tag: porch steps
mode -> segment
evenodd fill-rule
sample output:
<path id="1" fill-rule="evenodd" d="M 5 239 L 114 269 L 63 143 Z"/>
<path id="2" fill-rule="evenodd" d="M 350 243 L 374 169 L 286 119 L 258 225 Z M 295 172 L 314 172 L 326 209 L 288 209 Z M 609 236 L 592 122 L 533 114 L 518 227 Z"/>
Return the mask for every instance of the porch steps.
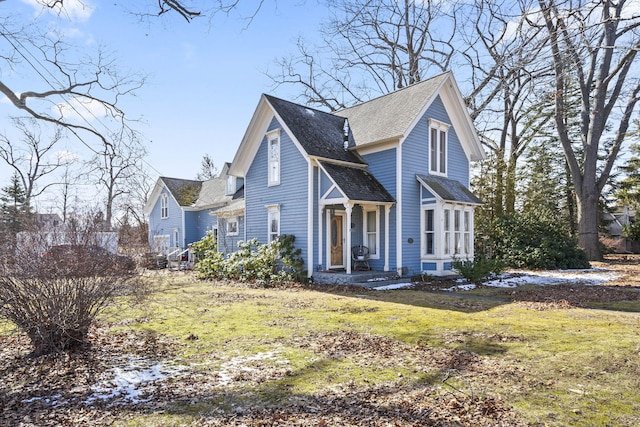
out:
<path id="1" fill-rule="evenodd" d="M 351 285 L 369 288 L 375 288 L 394 284 L 407 283 L 411 280 L 407 277 L 399 277 L 396 272 L 372 271 L 354 271 L 349 275 L 342 271 L 326 271 L 313 273 L 313 282 L 320 284 L 343 285 Z"/>

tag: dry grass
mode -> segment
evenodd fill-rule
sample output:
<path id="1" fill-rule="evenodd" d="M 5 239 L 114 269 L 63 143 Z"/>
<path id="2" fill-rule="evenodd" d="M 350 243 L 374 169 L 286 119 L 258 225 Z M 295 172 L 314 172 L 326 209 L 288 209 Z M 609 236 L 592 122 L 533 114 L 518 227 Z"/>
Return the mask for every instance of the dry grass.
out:
<path id="1" fill-rule="evenodd" d="M 92 347 L 81 352 L 30 358 L 27 340 L 4 324 L 0 328 L 0 425 L 36 425 L 363 426 L 484 425 L 490 426 L 545 425 L 555 426 L 640 425 L 640 318 L 638 314 L 577 308 L 577 304 L 551 300 L 511 302 L 506 300 L 467 298 L 408 290 L 380 292 L 341 287 L 262 289 L 240 284 L 196 282 L 188 273 L 151 275 L 158 288 L 145 307 L 117 306 L 91 333 Z M 111 378 L 118 367 L 125 367 L 133 360 L 158 361 L 177 369 L 170 377 L 138 385 L 141 401 L 133 404 L 122 395 L 94 401 L 95 385 Z M 639 263 L 627 265 L 618 258 L 605 265 L 625 271 L 629 279 L 619 279 L 631 289 Z"/>

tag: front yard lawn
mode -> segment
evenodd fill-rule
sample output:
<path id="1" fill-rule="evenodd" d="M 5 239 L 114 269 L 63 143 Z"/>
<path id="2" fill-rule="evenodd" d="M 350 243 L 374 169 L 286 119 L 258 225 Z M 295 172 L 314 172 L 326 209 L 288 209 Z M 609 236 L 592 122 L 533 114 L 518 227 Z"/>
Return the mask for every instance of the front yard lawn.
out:
<path id="1" fill-rule="evenodd" d="M 375 291 L 356 288 L 297 287 L 265 289 L 235 284 L 200 282 L 183 272 L 148 276 L 158 287 L 144 306 L 117 306 L 93 329 L 90 349 L 70 354 L 30 357 L 26 339 L 0 323 L 0 424 L 5 425 L 228 426 L 409 426 L 439 425 L 640 426 L 640 314 L 598 310 L 541 298 L 515 301 L 492 297 L 469 298 L 414 290 Z"/>

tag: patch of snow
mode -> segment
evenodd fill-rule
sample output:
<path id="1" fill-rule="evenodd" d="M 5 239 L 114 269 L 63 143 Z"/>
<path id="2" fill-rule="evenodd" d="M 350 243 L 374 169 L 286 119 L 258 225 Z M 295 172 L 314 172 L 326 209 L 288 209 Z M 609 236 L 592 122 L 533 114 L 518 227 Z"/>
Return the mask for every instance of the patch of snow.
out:
<path id="1" fill-rule="evenodd" d="M 111 370 L 112 378 L 100 382 L 91 387 L 93 394 L 85 400 L 85 404 L 90 404 L 95 401 L 100 400 L 109 400 L 113 398 L 120 398 L 123 402 L 130 403 L 136 403 L 144 401 L 141 396 L 149 391 L 149 387 L 154 383 L 165 380 L 170 377 L 175 376 L 182 369 L 165 366 L 162 362 L 151 361 L 135 358 L 129 358 L 127 366 L 116 367 Z"/>
<path id="2" fill-rule="evenodd" d="M 59 402 L 58 401 L 62 398 L 62 394 L 53 394 L 55 395 L 48 396 L 44 396 L 34 397 L 22 400 L 23 403 L 30 403 L 38 401 L 43 401 L 47 404 L 51 404 L 53 406 L 60 406 Z"/>
<path id="3" fill-rule="evenodd" d="M 305 113 L 311 116 L 314 116 L 315 114 L 316 113 L 312 110 L 307 108 L 305 109 Z"/>
<path id="4" fill-rule="evenodd" d="M 582 270 L 570 270 L 516 271 L 504 274 L 495 279 L 482 283 L 486 286 L 497 287 L 515 287 L 527 284 L 531 284 L 543 286 L 570 283 L 580 284 L 590 286 L 600 285 L 619 278 L 617 274 L 604 269 L 584 269 Z"/>
<path id="5" fill-rule="evenodd" d="M 410 282 L 406 283 L 403 283 L 391 284 L 372 288 L 375 290 L 388 290 L 403 289 L 410 288 L 414 286 L 414 284 Z"/>
<path id="6" fill-rule="evenodd" d="M 254 372 L 259 371 L 259 369 L 244 365 L 253 362 L 265 360 L 274 360 L 278 352 L 273 351 L 271 352 L 264 352 L 255 354 L 255 355 L 243 357 L 242 356 L 234 358 L 222 364 L 219 372 L 218 370 L 219 384 L 222 385 L 228 385 L 233 382 L 234 377 L 238 371 L 245 372 Z M 279 363 L 289 363 L 284 360 Z"/>
<path id="7" fill-rule="evenodd" d="M 452 292 L 457 291 L 466 291 L 471 290 L 476 288 L 476 284 L 460 284 L 462 285 L 457 285 L 449 288 L 445 288 L 441 290 Z"/>

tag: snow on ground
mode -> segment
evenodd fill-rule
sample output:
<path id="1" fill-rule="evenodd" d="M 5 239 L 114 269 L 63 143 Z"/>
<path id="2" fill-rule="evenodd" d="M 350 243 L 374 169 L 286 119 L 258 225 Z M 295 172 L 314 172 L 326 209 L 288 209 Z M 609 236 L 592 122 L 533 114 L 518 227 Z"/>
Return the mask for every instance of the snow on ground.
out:
<path id="1" fill-rule="evenodd" d="M 508 288 L 531 284 L 543 286 L 569 283 L 593 286 L 604 284 L 610 281 L 616 280 L 619 276 L 615 273 L 605 269 L 595 269 L 571 270 L 545 270 L 541 271 L 519 270 L 515 270 L 504 273 L 494 279 L 483 282 L 483 285 L 493 287 L 503 287 Z M 466 283 L 466 279 L 458 279 L 457 285 L 447 288 L 441 289 L 448 291 L 461 291 L 474 289 L 476 285 Z M 383 286 L 375 287 L 374 290 L 383 290 L 404 289 L 412 287 L 413 283 L 399 283 Z"/>
<path id="2" fill-rule="evenodd" d="M 156 361 L 150 361 L 132 357 L 127 361 L 126 365 L 114 367 L 109 373 L 111 377 L 91 386 L 93 393 L 90 397 L 86 399 L 85 403 L 90 404 L 98 400 L 109 400 L 113 398 L 119 398 L 120 402 L 125 403 L 136 403 L 144 401 L 141 396 L 153 391 L 153 385 L 165 380 L 178 374 L 181 370 L 180 368 L 170 367 Z"/>
<path id="3" fill-rule="evenodd" d="M 278 352 L 271 351 L 273 352 L 264 352 L 255 354 L 255 355 L 243 357 L 236 357 L 222 364 L 219 372 L 218 373 L 219 383 L 222 385 L 227 385 L 232 383 L 238 371 L 250 373 L 258 371 L 260 369 L 246 365 L 263 360 L 274 360 Z"/>

